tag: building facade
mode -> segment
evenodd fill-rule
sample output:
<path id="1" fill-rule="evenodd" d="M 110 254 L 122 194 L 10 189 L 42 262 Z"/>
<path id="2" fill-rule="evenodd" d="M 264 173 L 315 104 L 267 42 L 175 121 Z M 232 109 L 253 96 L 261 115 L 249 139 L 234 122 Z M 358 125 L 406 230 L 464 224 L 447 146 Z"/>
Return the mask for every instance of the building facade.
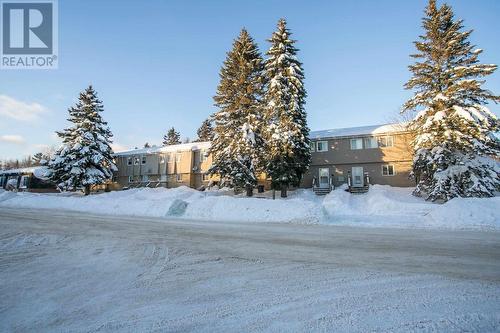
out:
<path id="1" fill-rule="evenodd" d="M 363 187 L 369 184 L 382 184 L 401 187 L 414 186 L 414 182 L 409 178 L 412 162 L 412 154 L 410 146 L 411 134 L 400 125 L 381 125 L 310 132 L 312 163 L 301 184 L 305 188 L 317 187 L 331 188 L 351 181 L 353 186 Z M 157 187 L 177 187 L 182 185 L 197 188 L 219 181 L 217 177 L 210 178 L 207 173 L 212 161 L 208 151 L 210 147 L 209 141 L 168 146 L 129 150 L 115 154 L 115 161 L 119 171 L 115 174 L 112 188 Z M 270 184 L 264 175 L 259 175 L 259 183 L 269 190 Z"/>
<path id="2" fill-rule="evenodd" d="M 410 146 L 412 138 L 411 132 L 407 131 L 403 125 L 393 124 L 368 126 L 353 128 L 336 129 L 310 132 L 312 159 L 311 165 L 303 180 L 303 187 L 328 187 L 332 185 L 337 186 L 348 182 L 350 177 L 351 186 L 358 187 L 367 186 L 366 182 L 373 184 L 379 184 L 403 187 L 414 186 L 414 182 L 410 178 L 412 163 L 412 152 Z"/>
<path id="3" fill-rule="evenodd" d="M 14 191 L 37 192 L 56 192 L 55 184 L 47 179 L 47 168 L 40 166 L 38 167 L 33 167 L 14 169 L 0 171 L 0 189 L 12 190 Z"/>
<path id="4" fill-rule="evenodd" d="M 164 187 L 171 188 L 181 186 L 188 186 L 194 188 L 199 188 L 209 183 L 211 179 L 206 173 L 211 164 L 211 158 L 208 154 L 208 150 L 210 146 L 210 142 L 197 142 L 161 147 L 156 147 L 130 150 L 116 153 L 114 156 L 118 171 L 114 176 L 114 184 L 120 188 L 147 187 Z"/>

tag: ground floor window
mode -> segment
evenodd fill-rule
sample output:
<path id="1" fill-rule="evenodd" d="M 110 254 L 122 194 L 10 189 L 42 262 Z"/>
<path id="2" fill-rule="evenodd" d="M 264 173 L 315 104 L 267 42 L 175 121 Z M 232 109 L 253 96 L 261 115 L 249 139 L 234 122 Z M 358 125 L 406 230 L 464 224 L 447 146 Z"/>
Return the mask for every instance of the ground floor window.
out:
<path id="1" fill-rule="evenodd" d="M 130 183 L 134 182 L 134 177 L 133 176 L 129 176 L 128 178 L 128 182 Z"/>
<path id="2" fill-rule="evenodd" d="M 24 189 L 28 188 L 29 182 L 29 176 L 22 176 L 21 179 L 19 188 L 23 188 Z"/>
<path id="3" fill-rule="evenodd" d="M 210 179 L 210 178 L 209 174 L 204 173 L 203 175 L 202 173 L 202 181 L 209 181 Z"/>
<path id="4" fill-rule="evenodd" d="M 391 176 L 395 175 L 395 169 L 394 165 L 390 164 L 386 164 L 388 165 L 382 165 L 382 175 L 385 176 Z"/>
<path id="5" fill-rule="evenodd" d="M 143 183 L 144 182 L 148 182 L 149 180 L 149 176 L 147 175 L 143 175 L 142 178 Z"/>
<path id="6" fill-rule="evenodd" d="M 178 182 L 182 182 L 182 174 L 176 174 L 176 181 Z"/>

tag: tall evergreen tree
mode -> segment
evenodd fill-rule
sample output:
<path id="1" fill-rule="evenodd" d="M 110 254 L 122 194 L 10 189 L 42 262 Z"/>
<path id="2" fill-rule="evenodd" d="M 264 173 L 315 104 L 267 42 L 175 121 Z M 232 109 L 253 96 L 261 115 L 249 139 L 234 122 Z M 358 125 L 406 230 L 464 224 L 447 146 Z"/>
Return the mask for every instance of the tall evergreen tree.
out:
<path id="1" fill-rule="evenodd" d="M 82 188 L 87 196 L 90 192 L 90 186 L 102 184 L 112 178 L 112 173 L 117 170 L 113 161 L 111 145 L 112 134 L 106 123 L 101 117 L 103 106 L 91 85 L 80 94 L 79 99 L 74 107 L 69 108 L 69 120 L 73 125 L 56 134 L 62 139 L 63 144 L 56 152 L 52 159 L 47 163 L 50 171 L 52 180 L 56 182 L 61 190 L 74 190 Z"/>
<path id="2" fill-rule="evenodd" d="M 233 44 L 232 50 L 228 53 L 220 72 L 220 82 L 218 86 L 217 93 L 214 98 L 215 104 L 220 110 L 212 116 L 215 123 L 214 134 L 210 151 L 213 161 L 209 172 L 230 180 L 235 187 L 247 187 L 247 195 L 251 195 L 253 186 L 257 184 L 257 175 L 259 163 L 262 153 L 262 141 L 260 133 L 262 118 L 262 108 L 263 82 L 262 78 L 263 62 L 258 47 L 246 30 L 242 29 L 240 34 Z"/>
<path id="3" fill-rule="evenodd" d="M 196 141 L 199 142 L 211 141 L 213 137 L 214 133 L 211 120 L 210 119 L 206 119 L 201 125 L 197 131 L 197 133 L 198 137 Z"/>
<path id="4" fill-rule="evenodd" d="M 180 137 L 180 133 L 177 131 L 176 131 L 174 127 L 171 127 L 166 134 L 163 139 L 163 146 L 180 144 L 181 142 Z"/>
<path id="5" fill-rule="evenodd" d="M 265 63 L 266 90 L 265 95 L 266 108 L 265 113 L 265 122 L 266 162 L 265 169 L 267 174 L 271 177 L 273 186 L 281 188 L 281 196 L 286 197 L 287 186 L 298 186 L 311 161 L 309 142 L 309 130 L 306 117 L 305 105 L 306 91 L 303 84 L 304 76 L 301 64 L 296 56 L 298 50 L 294 45 L 296 41 L 289 38 L 291 34 L 284 19 L 279 19 L 277 29 L 269 40 L 271 46 L 267 53 L 268 57 Z"/>
<path id="6" fill-rule="evenodd" d="M 499 163 L 490 157 L 499 155 L 499 140 L 492 134 L 500 129 L 497 117 L 484 106 L 490 100 L 498 102 L 500 97 L 481 87 L 484 81 L 479 79 L 491 74 L 497 69 L 497 65 L 479 64 L 478 56 L 483 52 L 468 41 L 472 30 L 463 31 L 463 21 L 454 19 L 452 8 L 445 4 L 438 8 L 435 0 L 430 0 L 426 9 L 423 21 L 424 34 L 414 43 L 418 52 L 411 56 L 419 61 L 408 67 L 414 76 L 405 85 L 405 89 L 413 89 L 416 93 L 404 104 L 403 111 L 419 111 L 413 121 L 416 136 L 413 143 L 415 154 L 412 169 L 418 183 L 414 195 L 423 196 L 428 200 L 448 200 L 454 197 L 491 196 L 500 189 L 500 170 Z"/>

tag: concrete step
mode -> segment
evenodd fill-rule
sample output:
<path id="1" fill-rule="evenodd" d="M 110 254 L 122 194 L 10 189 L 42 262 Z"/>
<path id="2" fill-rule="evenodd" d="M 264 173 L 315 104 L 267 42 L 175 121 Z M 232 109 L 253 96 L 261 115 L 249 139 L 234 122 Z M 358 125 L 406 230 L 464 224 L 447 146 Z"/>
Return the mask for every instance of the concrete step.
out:
<path id="1" fill-rule="evenodd" d="M 358 194 L 367 193 L 369 189 L 369 186 L 365 186 L 363 187 L 351 187 L 349 188 L 349 192 L 353 194 Z"/>
<path id="2" fill-rule="evenodd" d="M 314 188 L 313 190 L 316 195 L 325 195 L 331 192 L 331 189 L 329 188 Z"/>

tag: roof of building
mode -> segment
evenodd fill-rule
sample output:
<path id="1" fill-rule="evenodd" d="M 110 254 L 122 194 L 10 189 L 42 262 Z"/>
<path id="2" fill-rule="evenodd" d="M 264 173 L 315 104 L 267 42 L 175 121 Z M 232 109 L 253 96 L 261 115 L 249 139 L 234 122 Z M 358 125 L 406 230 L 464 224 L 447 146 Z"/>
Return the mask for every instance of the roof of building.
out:
<path id="1" fill-rule="evenodd" d="M 37 178 L 42 179 L 46 179 L 47 177 L 48 172 L 48 168 L 44 166 L 37 166 L 35 167 L 20 168 L 14 169 L 0 170 L 0 175 L 9 174 L 27 174 L 31 173 Z"/>
<path id="2" fill-rule="evenodd" d="M 314 131 L 310 131 L 310 138 L 313 139 L 331 138 L 338 137 L 345 137 L 354 136 L 371 135 L 388 133 L 401 132 L 405 131 L 405 127 L 404 124 L 383 124 L 381 125 L 376 125 L 356 127 L 344 128 L 333 129 Z"/>
<path id="3" fill-rule="evenodd" d="M 210 142 L 194 142 L 188 143 L 175 145 L 163 146 L 129 150 L 117 152 L 113 155 L 117 156 L 140 155 L 144 155 L 151 154 L 168 152 L 187 151 L 191 151 L 210 148 Z"/>

